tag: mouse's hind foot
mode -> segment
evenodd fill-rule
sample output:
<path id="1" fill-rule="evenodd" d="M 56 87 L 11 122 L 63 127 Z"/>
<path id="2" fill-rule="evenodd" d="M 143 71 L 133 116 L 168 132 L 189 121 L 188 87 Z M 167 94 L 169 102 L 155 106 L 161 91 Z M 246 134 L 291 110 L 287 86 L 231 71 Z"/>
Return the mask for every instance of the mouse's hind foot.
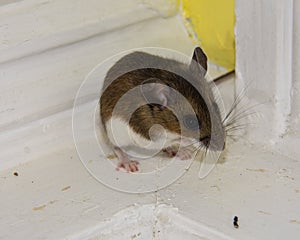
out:
<path id="1" fill-rule="evenodd" d="M 116 170 L 124 169 L 125 171 L 130 172 L 135 172 L 139 171 L 138 164 L 139 166 L 139 162 L 134 160 L 130 160 L 128 156 L 118 147 L 114 147 L 116 155 L 118 156 L 119 161 L 117 165 Z"/>
<path id="2" fill-rule="evenodd" d="M 139 171 L 138 166 L 139 162 L 138 161 L 128 160 L 121 160 L 118 164 L 116 168 L 116 170 L 120 170 L 122 168 L 128 172 L 135 172 Z"/>

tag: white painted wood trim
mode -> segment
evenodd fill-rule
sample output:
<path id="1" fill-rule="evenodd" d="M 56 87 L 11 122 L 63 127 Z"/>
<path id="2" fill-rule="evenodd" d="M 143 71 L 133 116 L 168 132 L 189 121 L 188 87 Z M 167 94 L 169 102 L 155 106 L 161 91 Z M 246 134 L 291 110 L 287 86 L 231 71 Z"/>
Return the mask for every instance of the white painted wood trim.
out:
<path id="1" fill-rule="evenodd" d="M 260 117 L 259 122 L 256 127 L 250 127 L 249 135 L 251 140 L 260 141 L 268 144 L 276 142 L 287 131 L 289 118 L 291 112 L 293 75 L 292 70 L 293 48 L 293 0 L 281 1 L 282 0 L 250 1 L 236 0 L 236 47 L 237 51 L 236 66 L 236 70 L 238 78 L 237 85 L 238 93 L 246 86 L 246 97 L 250 101 L 250 105 L 261 104 L 258 108 Z"/>
<path id="2" fill-rule="evenodd" d="M 120 1 L 112 7 L 109 0 L 85 0 L 87 1 L 77 0 L 73 1 L 67 0 L 24 0 L 17 2 L 11 3 L 0 7 L 0 27 L 1 31 L 0 40 L 0 63 L 4 63 L 42 52 L 52 49 L 61 47 L 81 41 L 95 36 L 126 27 L 137 22 L 148 20 L 159 16 L 158 12 L 152 11 L 144 7 L 135 0 Z"/>
<path id="3" fill-rule="evenodd" d="M 274 68 L 276 72 L 276 78 L 275 107 L 276 115 L 274 116 L 277 121 L 276 122 L 275 128 L 277 132 L 276 134 L 280 137 L 284 135 L 288 129 L 288 123 L 289 117 L 291 113 L 292 95 L 293 73 L 293 30 L 294 23 L 293 12 L 294 0 L 289 0 L 285 1 L 280 1 L 277 7 L 277 13 L 278 15 L 276 21 L 277 28 L 276 39 L 277 39 L 276 44 L 277 44 L 276 49 L 277 57 Z"/>

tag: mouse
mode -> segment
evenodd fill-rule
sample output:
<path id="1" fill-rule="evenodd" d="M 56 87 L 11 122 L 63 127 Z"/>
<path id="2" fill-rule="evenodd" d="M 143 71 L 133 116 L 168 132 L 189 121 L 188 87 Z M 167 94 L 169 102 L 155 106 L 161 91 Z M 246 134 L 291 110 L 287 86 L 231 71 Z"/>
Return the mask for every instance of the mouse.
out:
<path id="1" fill-rule="evenodd" d="M 200 47 L 196 47 L 189 61 L 180 61 L 141 51 L 135 51 L 124 56 L 109 69 L 105 77 L 99 100 L 100 112 L 100 119 L 107 141 L 112 148 L 119 160 L 116 170 L 122 169 L 128 172 L 138 172 L 140 160 L 158 153 L 166 154 L 170 158 L 176 157 L 182 160 L 190 159 L 193 154 L 201 148 L 217 151 L 224 151 L 226 134 L 219 107 L 213 89 L 212 83 L 206 79 L 208 58 Z"/>

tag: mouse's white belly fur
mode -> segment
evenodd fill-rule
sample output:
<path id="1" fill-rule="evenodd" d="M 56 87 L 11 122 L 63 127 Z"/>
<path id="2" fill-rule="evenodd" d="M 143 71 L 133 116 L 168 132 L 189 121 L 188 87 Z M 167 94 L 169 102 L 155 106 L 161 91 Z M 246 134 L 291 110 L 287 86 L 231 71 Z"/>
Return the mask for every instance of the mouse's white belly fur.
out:
<path id="1" fill-rule="evenodd" d="M 107 134 L 107 136 L 112 144 L 117 147 L 121 148 L 122 150 L 126 149 L 126 152 L 131 151 L 136 151 L 140 153 L 143 151 L 147 152 L 150 151 L 154 151 L 158 152 L 164 148 L 176 144 L 180 144 L 181 136 L 166 130 L 159 128 L 154 133 L 153 141 L 150 141 L 134 131 L 126 122 L 119 118 L 112 117 L 109 121 L 107 121 L 105 125 Z M 146 153 L 147 155 L 150 153 Z"/>

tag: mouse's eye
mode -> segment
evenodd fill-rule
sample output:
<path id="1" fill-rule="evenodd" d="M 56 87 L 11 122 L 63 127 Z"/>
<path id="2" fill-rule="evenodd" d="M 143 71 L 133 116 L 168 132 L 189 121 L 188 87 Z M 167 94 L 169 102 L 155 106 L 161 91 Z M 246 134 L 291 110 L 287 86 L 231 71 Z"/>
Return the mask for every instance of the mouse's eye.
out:
<path id="1" fill-rule="evenodd" d="M 191 130 L 196 130 L 200 129 L 200 124 L 197 117 L 194 115 L 185 115 L 183 118 L 183 122 L 186 128 L 190 129 Z"/>

